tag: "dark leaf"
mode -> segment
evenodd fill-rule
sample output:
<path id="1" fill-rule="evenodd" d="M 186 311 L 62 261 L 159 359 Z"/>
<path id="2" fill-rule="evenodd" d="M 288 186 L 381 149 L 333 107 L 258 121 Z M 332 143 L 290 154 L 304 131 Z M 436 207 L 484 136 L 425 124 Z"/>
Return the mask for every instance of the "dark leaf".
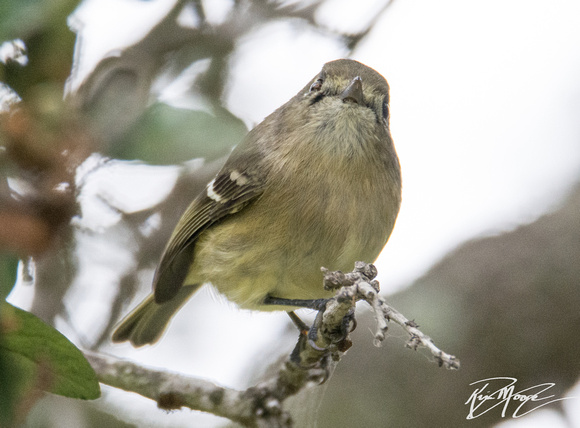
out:
<path id="1" fill-rule="evenodd" d="M 67 338 L 32 314 L 11 305 L 6 302 L 2 302 L 2 339 L 0 343 L 0 358 L 8 364 L 21 375 L 18 381 L 17 390 L 21 393 L 31 388 L 40 389 L 60 395 L 72 398 L 85 399 L 97 399 L 100 395 L 100 388 L 94 371 L 81 352 Z"/>

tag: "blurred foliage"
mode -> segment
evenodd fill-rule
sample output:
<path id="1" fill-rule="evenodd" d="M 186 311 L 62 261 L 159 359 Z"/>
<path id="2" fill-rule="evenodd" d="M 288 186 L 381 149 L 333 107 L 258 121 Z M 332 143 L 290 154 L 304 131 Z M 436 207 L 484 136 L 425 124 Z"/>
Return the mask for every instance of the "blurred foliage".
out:
<path id="1" fill-rule="evenodd" d="M 52 0 L 48 2 L 40 0 L 23 0 L 21 1 L 6 1 L 0 2 L 0 42 L 16 39 L 24 40 L 28 53 L 29 62 L 26 68 L 14 63 L 8 63 L 3 68 L 0 63 L 0 78 L 19 94 L 24 100 L 33 99 L 38 96 L 38 92 L 55 84 L 62 93 L 64 82 L 69 74 L 72 61 L 72 55 L 75 39 L 74 35 L 67 26 L 67 18 L 80 2 L 79 0 Z"/>
<path id="2" fill-rule="evenodd" d="M 12 289 L 15 283 L 17 275 L 18 262 L 18 258 L 14 255 L 2 253 L 0 251 L 0 301 L 4 300 L 8 295 Z M 1 306 L 0 308 L 0 314 L 1 312 Z"/>
<path id="3" fill-rule="evenodd" d="M 63 104 L 57 102 L 47 110 L 23 102 L 13 111 L 0 116 L 1 140 L 3 145 L 0 149 L 4 176 L 0 176 L 0 247 L 22 257 L 39 256 L 45 253 L 63 238 L 62 233 L 67 230 L 71 218 L 77 211 L 74 176 L 76 168 L 90 153 L 85 134 L 73 115 L 62 114 L 64 110 Z M 17 187 L 11 187 L 8 183 L 11 178 Z"/>
<path id="4" fill-rule="evenodd" d="M 71 135 L 80 128 L 69 121 L 70 115 L 63 114 L 62 94 L 64 83 L 70 72 L 75 37 L 66 24 L 68 17 L 80 1 L 58 0 L 50 2 L 25 0 L 0 2 L 0 43 L 16 39 L 22 40 L 22 53 L 27 61 L 18 62 L 8 58 L 5 63 L 0 63 L 0 79 L 4 84 L 4 91 L 14 91 L 23 100 L 21 104 L 14 105 L 11 112 L 0 113 L 0 225 L 0 344 L 0 426 L 11 426 L 18 421 L 22 421 L 28 411 L 42 395 L 41 390 L 76 398 L 92 399 L 99 396 L 99 387 L 94 372 L 79 350 L 58 332 L 31 314 L 3 302 L 15 282 L 18 261 L 14 254 L 24 257 L 31 255 L 39 256 L 53 245 L 76 209 L 72 193 L 64 191 L 66 184 L 58 189 L 59 183 L 70 183 L 76 161 L 87 156 L 79 155 L 78 144 L 70 144 L 73 140 L 83 146 L 84 139 Z M 18 179 L 26 194 L 17 194 L 8 184 L 8 177 Z"/>
<path id="5" fill-rule="evenodd" d="M 52 0 L 50 3 L 43 0 L 21 0 L 17 1 L 5 1 L 0 4 L 0 40 L 6 40 L 18 37 L 25 38 L 44 29 L 51 27 L 61 27 L 70 13 L 79 4 L 79 0 Z"/>
<path id="6" fill-rule="evenodd" d="M 14 404 L 16 400 L 16 386 L 19 377 L 15 369 L 3 352 L 0 352 L 0 427 L 8 426 L 12 425 L 13 417 Z M 12 255 L 0 253 L 0 302 L 2 302 L 10 292 L 16 280 L 17 274 L 18 259 Z M 0 349 L 3 349 L 5 316 L 3 313 L 3 304 L 0 303 Z"/>
<path id="7" fill-rule="evenodd" d="M 220 110 L 219 114 L 212 114 L 202 111 L 177 108 L 161 103 L 156 103 L 145 111 L 130 132 L 109 150 L 109 154 L 115 158 L 124 159 L 138 159 L 155 164 L 175 164 L 187 159 L 201 157 L 207 160 L 213 160 L 225 155 L 229 152 L 233 144 L 240 141 L 248 132 L 242 121 L 224 109 Z"/>
<path id="8" fill-rule="evenodd" d="M 0 351 L 0 427 L 9 427 L 13 426 L 15 409 L 18 396 L 17 393 L 20 375 L 16 367 L 12 364 L 4 353 Z M 0 349 L 2 349 L 4 340 L 3 336 L 0 331 Z M 0 312 L 0 326 L 3 325 L 2 315 Z"/>

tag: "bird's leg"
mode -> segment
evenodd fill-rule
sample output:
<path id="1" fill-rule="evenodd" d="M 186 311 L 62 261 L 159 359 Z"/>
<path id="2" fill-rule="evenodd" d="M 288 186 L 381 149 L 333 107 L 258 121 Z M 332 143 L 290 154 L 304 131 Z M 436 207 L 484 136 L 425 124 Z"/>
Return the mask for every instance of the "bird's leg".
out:
<path id="1" fill-rule="evenodd" d="M 287 299 L 268 296 L 264 299 L 264 304 L 270 305 L 293 306 L 313 309 L 319 311 L 312 326 L 309 327 L 292 311 L 287 312 L 293 322 L 302 334 L 307 333 L 308 339 L 312 346 L 316 342 L 318 335 L 318 329 L 322 322 L 322 317 L 329 299 Z M 343 319 L 340 330 L 337 334 L 337 342 L 345 339 L 350 332 L 354 331 L 357 325 L 354 315 L 354 311 L 350 311 Z M 353 327 L 350 328 L 352 322 Z"/>
<path id="2" fill-rule="evenodd" d="M 310 329 L 310 327 L 305 323 L 296 315 L 294 311 L 288 311 L 287 313 L 296 327 L 297 327 L 301 334 L 302 335 L 307 335 Z"/>
<path id="3" fill-rule="evenodd" d="M 301 308 L 307 308 L 319 311 L 314 325 L 309 327 L 292 311 L 287 312 L 289 316 L 300 332 L 302 334 L 307 335 L 309 340 L 316 339 L 318 329 L 317 325 L 319 325 L 321 321 L 318 317 L 321 316 L 325 309 L 328 299 L 289 299 L 273 297 L 268 295 L 264 300 L 263 303 L 267 305 L 294 306 Z"/>
<path id="4" fill-rule="evenodd" d="M 290 306 L 314 309 L 319 311 L 324 309 L 328 300 L 329 299 L 289 299 L 273 297 L 268 295 L 264 300 L 262 304 L 271 305 Z"/>
<path id="5" fill-rule="evenodd" d="M 357 325 L 355 317 L 354 307 L 343 318 L 339 328 L 335 331 L 327 332 L 330 336 L 333 343 L 338 343 L 347 339 L 349 333 L 355 330 Z M 318 332 L 321 325 L 324 312 L 324 310 L 320 310 L 308 332 L 308 338 L 309 342 L 314 348 L 318 348 L 315 344 L 318 338 Z"/>
<path id="6" fill-rule="evenodd" d="M 319 310 L 311 327 L 309 327 L 293 312 L 287 312 L 294 323 L 300 331 L 299 339 L 290 357 L 291 361 L 301 367 L 312 367 L 316 366 L 324 372 L 320 378 L 320 383 L 324 383 L 329 377 L 331 373 L 329 366 L 329 362 L 332 357 L 333 349 L 344 353 L 353 344 L 348 338 L 348 333 L 356 328 L 356 322 L 354 316 L 354 308 L 343 318 L 338 328 L 330 333 L 330 339 L 327 332 L 320 344 L 319 332 L 323 322 L 323 318 L 326 307 Z M 303 354 L 304 349 L 308 345 L 309 351 Z"/>

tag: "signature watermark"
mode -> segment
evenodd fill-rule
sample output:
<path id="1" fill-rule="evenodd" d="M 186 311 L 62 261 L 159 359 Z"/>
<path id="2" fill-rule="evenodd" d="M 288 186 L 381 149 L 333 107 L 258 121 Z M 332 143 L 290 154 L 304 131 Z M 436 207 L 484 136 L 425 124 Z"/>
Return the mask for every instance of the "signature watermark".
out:
<path id="1" fill-rule="evenodd" d="M 515 385 L 518 382 L 516 378 L 508 377 L 495 377 L 481 380 L 471 383 L 470 386 L 477 386 L 465 404 L 469 406 L 469 412 L 466 419 L 474 419 L 490 411 L 495 408 L 501 408 L 501 416 L 504 417 L 508 414 L 508 408 L 513 402 L 511 417 L 518 418 L 549 404 L 563 400 L 568 399 L 573 397 L 558 398 L 554 398 L 554 395 L 548 395 L 547 391 L 554 387 L 555 383 L 545 383 L 533 386 L 517 391 Z"/>

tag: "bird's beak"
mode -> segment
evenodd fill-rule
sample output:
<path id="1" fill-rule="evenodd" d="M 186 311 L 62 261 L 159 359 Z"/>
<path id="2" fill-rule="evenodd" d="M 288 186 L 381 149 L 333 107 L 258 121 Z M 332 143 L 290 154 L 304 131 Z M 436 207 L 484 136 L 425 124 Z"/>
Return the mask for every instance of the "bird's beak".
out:
<path id="1" fill-rule="evenodd" d="M 358 76 L 356 76 L 347 87 L 340 95 L 340 97 L 343 102 L 354 102 L 358 104 L 363 104 L 363 96 L 362 79 Z"/>

